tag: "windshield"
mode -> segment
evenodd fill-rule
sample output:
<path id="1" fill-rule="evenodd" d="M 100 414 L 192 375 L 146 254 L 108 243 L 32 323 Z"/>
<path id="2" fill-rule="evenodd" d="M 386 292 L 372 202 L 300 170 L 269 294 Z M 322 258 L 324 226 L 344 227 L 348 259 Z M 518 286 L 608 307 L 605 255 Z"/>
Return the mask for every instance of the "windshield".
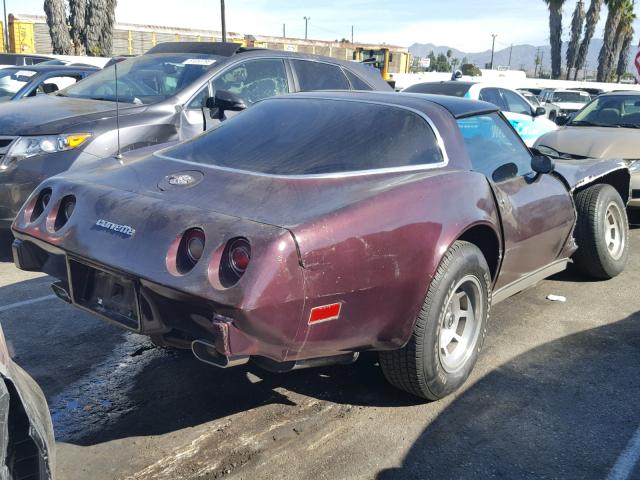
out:
<path id="1" fill-rule="evenodd" d="M 584 92 L 554 92 L 552 99 L 553 102 L 576 103 L 586 103 L 590 100 L 590 96 Z"/>
<path id="2" fill-rule="evenodd" d="M 443 157 L 434 133 L 423 118 L 409 110 L 382 105 L 323 99 L 276 99 L 261 101 L 244 113 L 222 123 L 215 129 L 164 152 L 165 157 L 252 172 L 276 175 L 303 175 L 335 173 L 439 163 Z"/>
<path id="3" fill-rule="evenodd" d="M 19 69 L 21 70 L 13 69 L 0 69 L 0 102 L 11 100 L 15 94 L 32 80 L 36 76 L 37 72 L 31 70 Z"/>
<path id="4" fill-rule="evenodd" d="M 140 104 L 150 104 L 164 100 L 178 93 L 215 65 L 216 61 L 222 57 L 200 54 L 148 54 L 126 60 L 117 65 L 117 97 L 120 102 Z M 111 66 L 62 91 L 60 95 L 77 98 L 116 101 L 116 90 L 115 67 Z"/>
<path id="5" fill-rule="evenodd" d="M 640 95 L 617 95 L 613 96 L 604 96 L 598 97 L 580 111 L 569 124 L 573 126 L 594 126 L 617 127 L 625 127 L 636 128 L 640 127 Z"/>

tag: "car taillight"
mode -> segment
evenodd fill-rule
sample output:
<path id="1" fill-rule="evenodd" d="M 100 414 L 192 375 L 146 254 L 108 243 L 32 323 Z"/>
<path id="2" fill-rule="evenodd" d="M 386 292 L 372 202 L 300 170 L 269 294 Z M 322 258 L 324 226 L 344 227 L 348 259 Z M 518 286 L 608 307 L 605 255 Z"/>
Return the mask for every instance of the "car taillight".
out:
<path id="1" fill-rule="evenodd" d="M 204 231 L 199 228 L 192 228 L 185 231 L 181 239 L 177 250 L 176 259 L 176 268 L 179 273 L 184 274 L 192 270 L 202 257 L 204 252 L 206 240 Z"/>
<path id="2" fill-rule="evenodd" d="M 73 213 L 75 207 L 76 201 L 75 197 L 72 195 L 67 195 L 62 199 L 58 208 L 58 212 L 55 220 L 54 227 L 55 231 L 59 230 L 66 224 Z"/>
<path id="3" fill-rule="evenodd" d="M 29 221 L 33 222 L 43 213 L 49 203 L 51 199 L 52 191 L 50 188 L 44 188 L 39 194 L 36 200 L 32 211 L 30 217 Z"/>
<path id="4" fill-rule="evenodd" d="M 251 246 L 247 239 L 243 238 L 234 238 L 228 242 L 223 252 L 220 264 L 220 280 L 223 286 L 228 287 L 232 286 L 238 282 L 245 272 L 249 265 L 251 258 Z"/>

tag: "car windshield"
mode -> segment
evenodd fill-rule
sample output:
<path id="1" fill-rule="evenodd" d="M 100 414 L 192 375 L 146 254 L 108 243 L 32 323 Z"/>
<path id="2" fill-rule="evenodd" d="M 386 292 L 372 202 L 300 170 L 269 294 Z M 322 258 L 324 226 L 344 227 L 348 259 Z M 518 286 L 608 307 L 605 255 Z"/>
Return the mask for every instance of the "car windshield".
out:
<path id="1" fill-rule="evenodd" d="M 472 84 L 461 82 L 452 82 L 448 83 L 438 82 L 432 83 L 421 83 L 410 86 L 403 90 L 403 92 L 412 93 L 434 94 L 460 97 L 464 97 L 469 90 Z"/>
<path id="2" fill-rule="evenodd" d="M 594 126 L 617 127 L 640 128 L 640 95 L 609 95 L 598 97 L 582 109 L 569 124 L 573 126 Z"/>
<path id="3" fill-rule="evenodd" d="M 37 74 L 35 71 L 26 69 L 0 69 L 0 102 L 5 102 L 11 99 L 15 94 L 32 80 Z"/>
<path id="4" fill-rule="evenodd" d="M 286 99 L 264 100 L 236 117 L 221 123 L 219 127 L 162 153 L 166 157 L 250 172 L 275 175 L 304 175 L 336 173 L 440 163 L 443 157 L 434 133 L 424 118 L 409 110 L 383 105 L 325 99 Z"/>
<path id="5" fill-rule="evenodd" d="M 140 104 L 150 104 L 164 100 L 178 93 L 198 78 L 215 64 L 222 57 L 200 54 L 148 54 L 126 60 L 117 65 L 117 99 L 121 102 Z M 116 77 L 115 67 L 111 66 L 64 90 L 58 95 L 80 98 L 112 101 L 116 101 Z"/>
<path id="6" fill-rule="evenodd" d="M 587 93 L 583 92 L 554 92 L 552 99 L 553 102 L 574 103 L 588 103 L 590 97 Z"/>

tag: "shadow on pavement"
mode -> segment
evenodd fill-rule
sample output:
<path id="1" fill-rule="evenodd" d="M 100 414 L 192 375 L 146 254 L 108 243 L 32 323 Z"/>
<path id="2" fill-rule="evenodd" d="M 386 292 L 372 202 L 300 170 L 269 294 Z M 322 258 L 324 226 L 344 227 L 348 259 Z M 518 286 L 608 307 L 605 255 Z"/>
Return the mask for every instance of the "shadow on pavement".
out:
<path id="1" fill-rule="evenodd" d="M 533 349 L 511 360 L 481 379 L 458 398 L 431 423 L 414 444 L 400 467 L 383 471 L 378 475 L 378 479 L 524 478 L 604 478 L 640 423 L 640 376 L 637 369 L 640 364 L 640 311 L 616 323 L 568 336 Z"/>

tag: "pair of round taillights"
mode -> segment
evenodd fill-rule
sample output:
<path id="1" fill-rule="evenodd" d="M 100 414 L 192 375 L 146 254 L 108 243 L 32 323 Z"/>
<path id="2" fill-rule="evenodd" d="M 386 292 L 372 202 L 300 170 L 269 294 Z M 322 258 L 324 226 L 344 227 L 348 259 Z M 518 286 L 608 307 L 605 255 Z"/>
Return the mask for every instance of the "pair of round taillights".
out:
<path id="1" fill-rule="evenodd" d="M 251 247 L 247 239 L 241 237 L 237 237 L 228 241 L 222 253 L 220 260 L 220 281 L 223 286 L 228 287 L 236 284 L 245 272 L 249 264 L 251 257 Z M 192 228 L 185 231 L 180 241 L 176 256 L 176 266 L 179 273 L 183 274 L 187 273 L 194 268 L 204 255 L 206 240 L 205 234 L 203 230 L 199 228 Z"/>
<path id="2" fill-rule="evenodd" d="M 51 230 L 58 231 L 66 224 L 73 213 L 76 203 L 75 195 L 66 195 L 61 200 L 56 211 L 54 208 L 54 210 L 51 222 L 47 219 L 47 228 Z M 51 201 L 52 191 L 50 188 L 44 188 L 38 195 L 35 201 L 30 217 L 30 221 L 32 222 L 38 219 L 43 213 Z"/>

